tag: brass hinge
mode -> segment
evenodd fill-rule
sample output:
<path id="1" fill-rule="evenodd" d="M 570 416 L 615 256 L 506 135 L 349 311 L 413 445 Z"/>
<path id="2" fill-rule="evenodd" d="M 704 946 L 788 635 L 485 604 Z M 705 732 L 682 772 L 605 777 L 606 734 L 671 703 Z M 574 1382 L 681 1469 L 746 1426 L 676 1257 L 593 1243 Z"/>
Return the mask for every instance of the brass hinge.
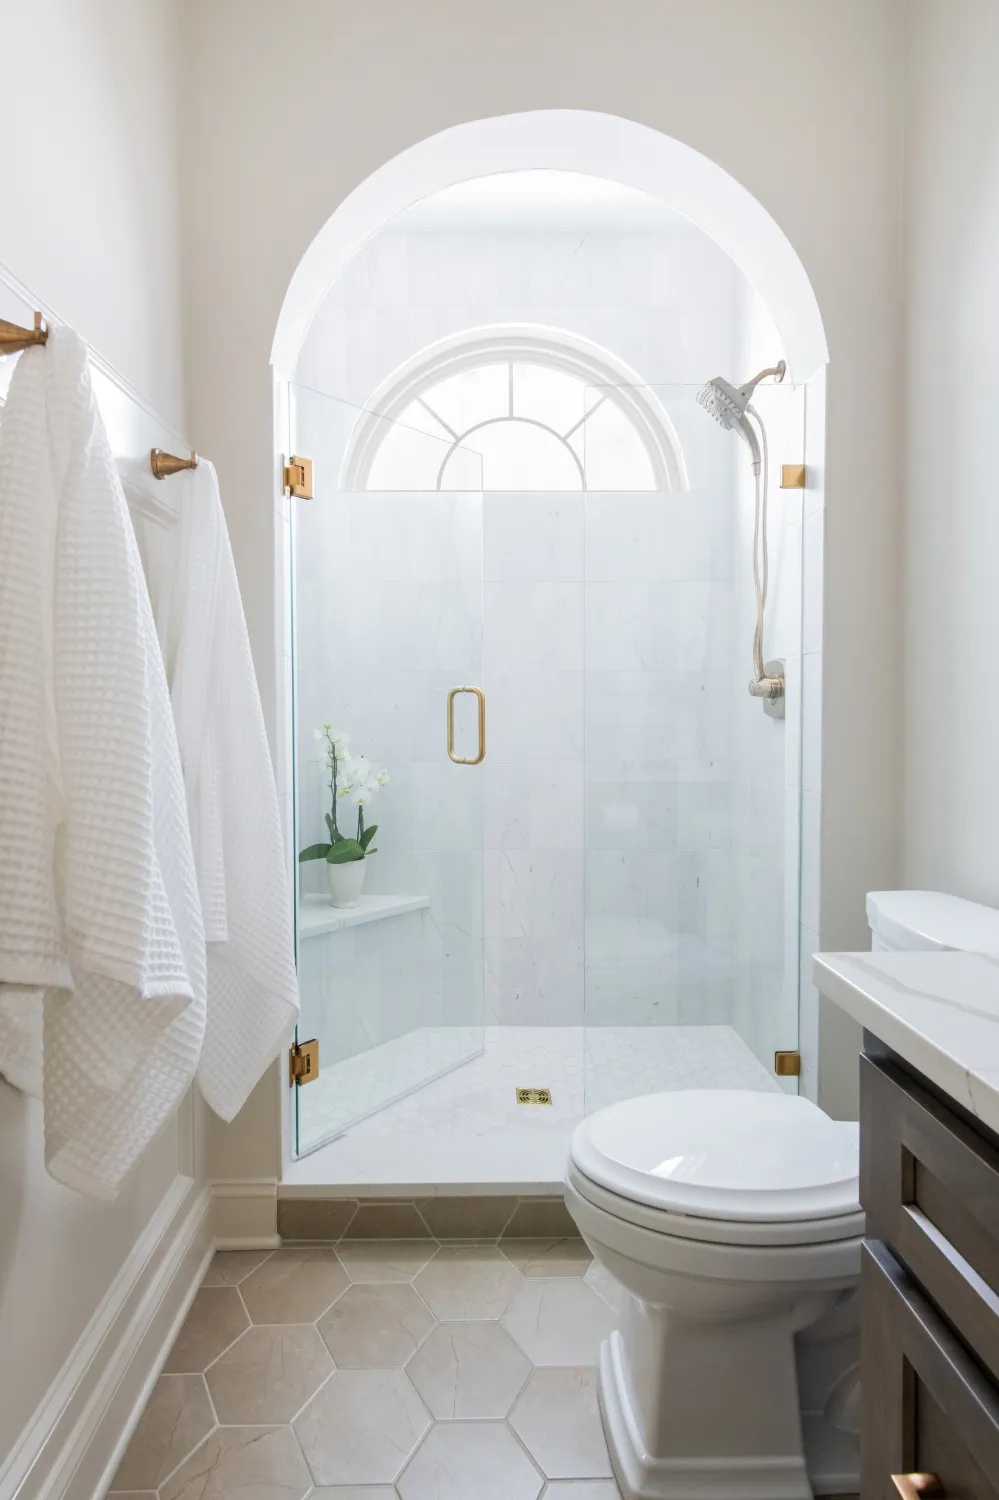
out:
<path id="1" fill-rule="evenodd" d="M 316 1038 L 292 1046 L 289 1053 L 290 1073 L 289 1080 L 291 1084 L 305 1085 L 315 1080 L 319 1075 L 319 1043 Z"/>
<path id="2" fill-rule="evenodd" d="M 311 459 L 300 456 L 292 456 L 283 471 L 284 492 L 288 495 L 305 499 L 313 499 L 313 464 Z"/>
<path id="3" fill-rule="evenodd" d="M 777 1076 L 783 1077 L 800 1076 L 801 1070 L 801 1060 L 799 1051 L 775 1051 L 774 1058 L 774 1071 Z"/>

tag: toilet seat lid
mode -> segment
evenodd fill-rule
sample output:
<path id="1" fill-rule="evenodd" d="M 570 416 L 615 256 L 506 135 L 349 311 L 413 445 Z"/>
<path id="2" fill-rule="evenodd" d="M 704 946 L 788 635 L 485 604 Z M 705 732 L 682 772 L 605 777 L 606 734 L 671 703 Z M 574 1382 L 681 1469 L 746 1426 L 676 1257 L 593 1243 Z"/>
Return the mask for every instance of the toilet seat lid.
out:
<path id="1" fill-rule="evenodd" d="M 858 1212 L 858 1126 L 833 1120 L 806 1099 L 790 1095 L 739 1090 L 696 1090 L 650 1094 L 612 1105 L 583 1120 L 574 1133 L 569 1154 L 577 1169 L 593 1182 L 625 1198 L 675 1213 L 734 1221 L 780 1222 L 826 1218 Z"/>

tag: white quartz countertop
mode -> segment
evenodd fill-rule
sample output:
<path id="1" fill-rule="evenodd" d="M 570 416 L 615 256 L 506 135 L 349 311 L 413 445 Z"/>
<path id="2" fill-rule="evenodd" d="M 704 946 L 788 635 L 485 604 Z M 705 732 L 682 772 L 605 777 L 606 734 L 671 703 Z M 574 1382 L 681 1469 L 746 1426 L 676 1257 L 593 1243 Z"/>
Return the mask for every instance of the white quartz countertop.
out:
<path id="1" fill-rule="evenodd" d="M 950 951 L 815 954 L 812 973 L 817 989 L 993 1130 L 999 1132 L 999 956 Z"/>

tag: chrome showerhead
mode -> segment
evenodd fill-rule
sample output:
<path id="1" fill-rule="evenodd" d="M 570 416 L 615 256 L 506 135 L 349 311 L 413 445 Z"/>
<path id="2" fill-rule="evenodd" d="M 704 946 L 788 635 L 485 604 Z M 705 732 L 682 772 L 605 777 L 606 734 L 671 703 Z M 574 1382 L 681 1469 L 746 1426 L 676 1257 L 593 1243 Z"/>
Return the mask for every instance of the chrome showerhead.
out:
<path id="1" fill-rule="evenodd" d="M 722 377 L 716 377 L 710 381 L 698 392 L 697 401 L 723 428 L 739 432 L 750 448 L 755 471 L 760 462 L 760 452 L 757 437 L 746 415 L 753 392 L 763 379 L 773 376 L 778 383 L 783 380 L 787 367 L 783 359 L 775 366 L 762 371 L 739 389 Z"/>
<path id="2" fill-rule="evenodd" d="M 708 382 L 698 393 L 697 401 L 712 417 L 728 430 L 736 429 L 744 415 L 757 385 L 766 378 L 773 376 L 778 383 L 783 380 L 786 370 L 785 362 L 781 359 L 776 366 L 765 369 L 739 389 L 720 376 Z"/>
<path id="3" fill-rule="evenodd" d="M 730 430 L 736 426 L 743 414 L 749 398 L 743 399 L 742 393 L 722 377 L 716 377 L 703 386 L 696 398 L 698 403 L 725 429 Z"/>

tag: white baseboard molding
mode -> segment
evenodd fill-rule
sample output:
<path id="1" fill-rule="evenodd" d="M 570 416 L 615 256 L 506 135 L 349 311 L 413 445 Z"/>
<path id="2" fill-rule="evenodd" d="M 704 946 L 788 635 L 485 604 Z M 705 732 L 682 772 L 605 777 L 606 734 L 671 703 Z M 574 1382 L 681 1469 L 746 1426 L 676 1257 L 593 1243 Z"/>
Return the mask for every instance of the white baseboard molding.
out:
<path id="1" fill-rule="evenodd" d="M 279 1247 L 281 1242 L 277 1232 L 277 1181 L 273 1177 L 214 1181 L 212 1188 L 215 1207 L 215 1228 L 217 1248 L 221 1250 L 270 1249 Z"/>
<path id="2" fill-rule="evenodd" d="M 0 1500 L 99 1500 L 109 1483 L 214 1251 L 213 1199 L 211 1189 L 179 1174 L 146 1228 L 140 1236 L 70 1356 L 0 1473 Z"/>

